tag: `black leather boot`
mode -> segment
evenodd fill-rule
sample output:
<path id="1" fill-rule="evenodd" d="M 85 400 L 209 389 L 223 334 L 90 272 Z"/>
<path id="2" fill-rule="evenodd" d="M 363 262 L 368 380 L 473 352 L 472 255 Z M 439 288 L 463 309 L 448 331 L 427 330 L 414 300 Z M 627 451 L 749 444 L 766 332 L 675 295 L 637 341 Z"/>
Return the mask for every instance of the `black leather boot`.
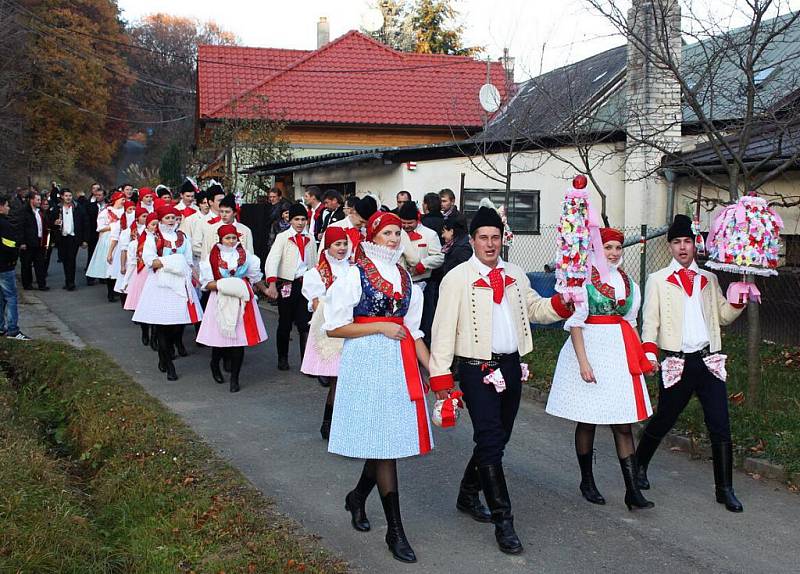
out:
<path id="1" fill-rule="evenodd" d="M 637 463 L 637 473 L 636 477 L 638 488 L 642 490 L 650 490 L 650 485 L 647 474 L 647 470 L 650 462 L 659 445 L 661 440 L 651 436 L 645 430 L 640 437 L 635 456 Z"/>
<path id="2" fill-rule="evenodd" d="M 150 325 L 150 346 L 153 351 L 158 351 L 158 339 L 156 331 L 156 325 Z"/>
<path id="3" fill-rule="evenodd" d="M 724 504 L 727 511 L 738 513 L 743 512 L 743 506 L 735 495 L 732 484 L 733 462 L 732 443 L 722 443 L 712 444 L 712 449 L 716 499 L 718 503 Z"/>
<path id="4" fill-rule="evenodd" d="M 220 369 L 220 362 L 222 357 L 223 349 L 214 347 L 216 348 L 212 348 L 212 357 L 210 362 L 210 366 L 213 380 L 219 384 L 223 384 L 225 381 L 222 373 Z"/>
<path id="5" fill-rule="evenodd" d="M 278 358 L 278 364 L 277 366 L 278 370 L 283 371 L 287 371 L 291 368 L 288 361 L 288 357 L 283 356 Z"/>
<path id="6" fill-rule="evenodd" d="M 366 500 L 369 493 L 359 492 L 358 488 L 346 494 L 345 503 L 345 509 L 351 513 L 351 523 L 354 529 L 360 532 L 366 532 L 370 530 L 371 526 L 366 514 L 365 507 Z"/>
<path id="7" fill-rule="evenodd" d="M 139 324 L 141 331 L 141 341 L 144 346 L 148 346 L 150 343 L 150 329 L 149 325 L 142 323 Z"/>
<path id="8" fill-rule="evenodd" d="M 400 510 L 398 493 L 394 492 L 390 492 L 385 496 L 381 496 L 381 500 L 385 514 L 387 523 L 387 533 L 385 539 L 388 546 L 394 558 L 402 562 L 409 563 L 413 563 L 417 561 L 416 556 L 406 537 L 402 524 Z"/>
<path id="9" fill-rule="evenodd" d="M 592 467 L 593 463 L 593 452 L 584 454 L 576 454 L 579 464 L 581 476 L 581 480 L 579 488 L 582 495 L 586 500 L 594 504 L 603 505 L 607 502 L 597 488 L 594 480 Z"/>
<path id="10" fill-rule="evenodd" d="M 238 347 L 233 349 L 232 348 L 230 384 L 229 390 L 232 394 L 240 391 L 239 383 L 239 376 L 243 362 L 244 348 Z"/>
<path id="11" fill-rule="evenodd" d="M 636 480 L 637 474 L 637 463 L 634 455 L 623 459 L 619 459 L 622 472 L 626 488 L 626 492 L 624 500 L 629 511 L 636 509 L 646 509 L 654 507 L 654 503 L 647 500 L 642 494 Z"/>
<path id="12" fill-rule="evenodd" d="M 333 405 L 326 403 L 325 406 L 322 424 L 320 428 L 320 433 L 323 439 L 328 440 L 329 438 L 332 419 L 333 409 Z"/>
<path id="13" fill-rule="evenodd" d="M 166 372 L 168 381 L 176 381 L 178 378 L 174 365 L 173 361 L 169 358 L 166 362 Z"/>
<path id="14" fill-rule="evenodd" d="M 479 496 L 480 488 L 480 480 L 474 455 L 469 461 L 465 470 L 460 486 L 456 507 L 460 511 L 465 513 L 478 522 L 487 523 L 492 521 L 491 514 L 488 510 L 482 503 Z"/>
<path id="15" fill-rule="evenodd" d="M 501 464 L 485 466 L 479 466 L 478 471 L 482 488 L 491 514 L 492 521 L 495 526 L 495 535 L 500 551 L 509 554 L 520 554 L 524 549 L 514 529 L 512 511 L 503 469 Z"/>

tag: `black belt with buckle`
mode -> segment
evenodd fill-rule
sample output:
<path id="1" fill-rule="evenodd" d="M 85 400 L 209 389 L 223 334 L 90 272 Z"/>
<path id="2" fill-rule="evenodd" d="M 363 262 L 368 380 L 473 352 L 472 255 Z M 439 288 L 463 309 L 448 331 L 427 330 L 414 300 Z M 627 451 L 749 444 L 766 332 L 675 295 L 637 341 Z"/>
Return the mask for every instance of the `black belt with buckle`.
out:
<path id="1" fill-rule="evenodd" d="M 682 359 L 695 358 L 699 358 L 701 359 L 708 356 L 712 354 L 708 345 L 702 349 L 698 351 L 690 353 L 678 352 L 664 350 L 665 356 L 672 357 L 676 357 Z"/>
<path id="2" fill-rule="evenodd" d="M 461 357 L 455 357 L 461 362 L 474 366 L 482 367 L 485 365 L 490 368 L 497 368 L 501 362 L 507 359 L 518 355 L 518 353 L 510 353 L 504 354 L 492 353 L 490 360 Z"/>

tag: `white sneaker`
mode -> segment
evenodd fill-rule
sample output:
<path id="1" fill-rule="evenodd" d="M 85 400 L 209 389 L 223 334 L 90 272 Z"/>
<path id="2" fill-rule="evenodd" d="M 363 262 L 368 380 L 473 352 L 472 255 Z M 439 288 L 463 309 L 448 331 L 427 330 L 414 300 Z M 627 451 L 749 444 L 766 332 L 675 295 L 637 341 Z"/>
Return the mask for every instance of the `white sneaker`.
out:
<path id="1" fill-rule="evenodd" d="M 28 341 L 32 340 L 32 339 L 20 331 L 18 334 L 12 337 L 13 336 L 9 336 L 6 338 L 23 341 Z"/>

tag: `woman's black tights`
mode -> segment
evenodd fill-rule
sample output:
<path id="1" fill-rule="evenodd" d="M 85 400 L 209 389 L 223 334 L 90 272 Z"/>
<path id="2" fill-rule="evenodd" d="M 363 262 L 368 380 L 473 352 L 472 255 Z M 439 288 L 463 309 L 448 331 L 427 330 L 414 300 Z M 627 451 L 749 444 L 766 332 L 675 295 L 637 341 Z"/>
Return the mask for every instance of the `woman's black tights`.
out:
<path id="1" fill-rule="evenodd" d="M 380 495 L 384 497 L 389 494 L 398 492 L 398 487 L 396 463 L 396 459 L 368 459 L 365 462 L 360 480 L 356 488 L 358 492 L 364 495 L 368 494 L 371 490 L 373 486 L 377 484 Z"/>
<path id="2" fill-rule="evenodd" d="M 624 459 L 634 454 L 634 445 L 633 436 L 630 424 L 617 424 L 615 425 L 610 425 L 614 438 L 618 458 Z M 593 452 L 596 425 L 585 423 L 577 423 L 575 431 L 575 447 L 577 455 L 583 455 Z"/>

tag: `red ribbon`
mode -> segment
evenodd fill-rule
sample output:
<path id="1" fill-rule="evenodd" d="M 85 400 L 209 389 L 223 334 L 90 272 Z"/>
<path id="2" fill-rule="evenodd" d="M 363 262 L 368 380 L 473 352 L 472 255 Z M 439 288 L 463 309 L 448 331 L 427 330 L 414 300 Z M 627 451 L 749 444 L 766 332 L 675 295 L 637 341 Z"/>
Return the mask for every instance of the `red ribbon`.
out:
<path id="1" fill-rule="evenodd" d="M 644 396 L 643 386 L 640 378 L 642 374 L 648 373 L 652 370 L 652 366 L 646 356 L 636 330 L 621 315 L 591 315 L 585 320 L 586 324 L 620 325 L 623 337 L 628 367 L 632 380 L 638 420 L 643 420 L 647 418 L 647 411 Z"/>
<path id="2" fill-rule="evenodd" d="M 405 336 L 400 342 L 402 361 L 410 400 L 415 403 L 417 420 L 420 455 L 431 451 L 430 434 L 424 396 L 424 390 L 418 364 L 414 339 L 404 323 L 402 317 L 355 317 L 354 322 L 358 324 L 388 322 L 399 325 L 405 330 Z"/>
<path id="3" fill-rule="evenodd" d="M 459 408 L 464 407 L 461 398 L 464 394 L 460 391 L 454 391 L 449 393 L 447 398 L 442 405 L 441 416 L 442 428 L 448 428 L 456 425 L 456 413 L 455 415 L 456 404 Z M 456 399 L 455 405 L 453 399 Z"/>
<path id="4" fill-rule="evenodd" d="M 246 302 L 245 305 L 243 317 L 243 324 L 246 337 L 249 346 L 253 346 L 259 343 L 259 335 L 255 312 L 256 303 L 255 302 L 255 296 L 249 281 L 245 280 L 250 296 L 250 301 Z"/>

